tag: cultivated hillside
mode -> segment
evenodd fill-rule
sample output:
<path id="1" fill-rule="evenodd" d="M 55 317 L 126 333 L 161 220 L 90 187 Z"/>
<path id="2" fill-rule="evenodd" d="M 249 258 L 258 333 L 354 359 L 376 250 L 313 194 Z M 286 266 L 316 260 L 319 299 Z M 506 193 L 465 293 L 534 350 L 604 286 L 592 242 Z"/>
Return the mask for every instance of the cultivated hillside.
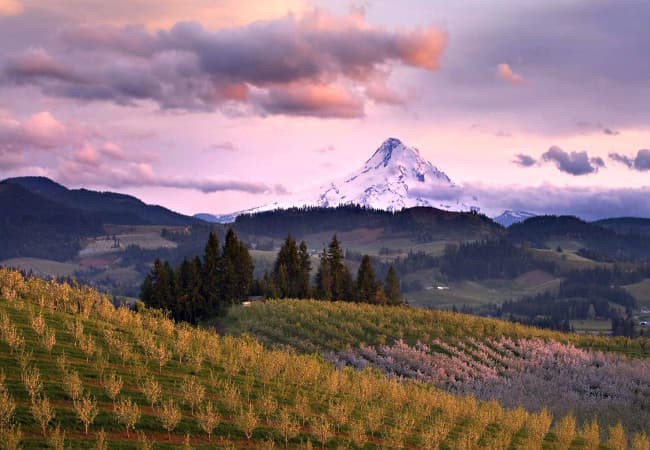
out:
<path id="1" fill-rule="evenodd" d="M 42 447 L 46 442 L 55 448 L 148 448 L 144 442 L 156 442 L 156 448 L 171 448 L 184 443 L 195 448 L 314 448 L 439 448 L 533 448 L 546 447 L 627 448 L 627 437 L 621 426 L 609 429 L 603 442 L 596 421 L 577 428 L 573 416 L 554 419 L 545 411 L 533 414 L 520 408 L 505 409 L 495 402 L 480 402 L 469 396 L 455 397 L 421 382 L 402 383 L 369 371 L 339 370 L 316 356 L 301 356 L 279 350 L 267 350 L 250 338 L 219 337 L 211 331 L 173 324 L 157 311 L 136 312 L 114 308 L 108 300 L 89 288 L 77 288 L 33 278 L 25 279 L 18 273 L 0 269 L 0 360 L 3 370 L 0 394 L 0 427 L 5 447 L 18 440 L 27 448 Z M 648 438 L 642 433 L 633 436 L 634 448 L 648 449 Z"/>
<path id="2" fill-rule="evenodd" d="M 595 414 L 603 425 L 615 425 L 619 420 L 632 429 L 648 430 L 650 418 L 645 412 L 650 406 L 650 342 L 646 339 L 612 338 L 561 333 L 490 319 L 443 311 L 300 300 L 257 303 L 250 307 L 232 309 L 229 318 L 230 329 L 236 332 L 252 334 L 271 347 L 290 347 L 305 353 L 320 352 L 339 367 L 374 368 L 385 374 L 431 383 L 452 393 L 473 395 L 484 400 L 496 400 L 511 407 L 522 406 L 530 410 L 548 409 L 555 414 L 576 414 L 580 421 L 589 421 Z"/>

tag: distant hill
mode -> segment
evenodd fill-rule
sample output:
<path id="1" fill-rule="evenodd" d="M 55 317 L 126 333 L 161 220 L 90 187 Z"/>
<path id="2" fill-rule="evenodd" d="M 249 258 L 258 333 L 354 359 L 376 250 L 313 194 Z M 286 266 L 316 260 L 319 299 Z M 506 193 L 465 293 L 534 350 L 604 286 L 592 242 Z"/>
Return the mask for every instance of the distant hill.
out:
<path id="1" fill-rule="evenodd" d="M 79 250 L 79 237 L 102 233 L 102 224 L 97 216 L 65 206 L 29 191 L 21 185 L 7 182 L 0 182 L 0 237 L 0 259 L 23 256 L 37 257 L 55 259 L 62 261 L 73 257 Z"/>
<path id="2" fill-rule="evenodd" d="M 535 214 L 524 211 L 519 211 L 505 210 L 503 213 L 493 218 L 494 221 L 505 227 L 509 227 L 515 223 L 518 223 L 528 219 L 537 215 Z"/>
<path id="3" fill-rule="evenodd" d="M 198 213 L 191 216 L 193 217 L 200 220 L 210 223 L 220 223 L 220 221 L 218 217 L 212 214 L 206 213 Z"/>
<path id="4" fill-rule="evenodd" d="M 633 234 L 650 237 L 650 218 L 625 217 L 621 217 L 619 218 L 613 218 L 605 219 L 594 222 L 596 224 L 605 228 L 615 231 L 620 234 Z"/>
<path id="5" fill-rule="evenodd" d="M 197 219 L 177 213 L 160 206 L 146 204 L 135 197 L 123 194 L 108 192 L 101 192 L 84 189 L 69 189 L 45 177 L 20 177 L 4 180 L 5 183 L 19 185 L 33 193 L 64 206 L 81 211 L 94 213 L 102 223 L 137 225 L 157 225 L 180 226 L 196 223 Z"/>
<path id="6" fill-rule="evenodd" d="M 80 240 L 85 237 L 103 234 L 105 224 L 183 226 L 199 223 L 198 219 L 182 215 L 162 207 L 149 205 L 132 196 L 108 192 L 99 192 L 83 189 L 71 190 L 47 178 L 41 177 L 8 178 L 0 183 L 0 237 L 0 260 L 15 257 L 33 257 L 64 261 L 74 258 L 80 249 Z"/>
<path id="7" fill-rule="evenodd" d="M 316 207 L 293 208 L 240 215 L 235 219 L 235 228 L 245 233 L 283 238 L 288 234 L 297 236 L 328 231 L 347 231 L 361 228 L 382 229 L 385 236 L 399 234 L 408 236 L 418 241 L 430 241 L 448 238 L 469 239 L 492 237 L 502 233 L 503 228 L 484 215 L 470 212 L 458 212 L 446 211 L 430 207 L 420 207 L 408 208 L 395 212 L 373 209 L 355 205 L 347 205 L 334 208 Z"/>
<path id="8" fill-rule="evenodd" d="M 545 248 L 551 240 L 568 240 L 578 242 L 583 248 L 579 253 L 590 258 L 598 260 L 642 260 L 646 261 L 650 259 L 650 237 L 618 233 L 613 229 L 597 223 L 590 223 L 573 216 L 537 216 L 522 222 L 514 224 L 507 229 L 507 235 L 510 240 L 516 243 L 528 242 L 535 247 Z"/>

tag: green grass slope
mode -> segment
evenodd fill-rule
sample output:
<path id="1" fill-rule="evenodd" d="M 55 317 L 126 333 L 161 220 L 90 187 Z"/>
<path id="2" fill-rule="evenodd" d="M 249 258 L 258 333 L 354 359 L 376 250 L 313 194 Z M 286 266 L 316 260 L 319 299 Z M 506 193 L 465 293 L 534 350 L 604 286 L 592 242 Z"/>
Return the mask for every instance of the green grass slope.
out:
<path id="1" fill-rule="evenodd" d="M 473 337 L 477 339 L 506 336 L 512 338 L 537 338 L 554 340 L 563 343 L 572 343 L 578 347 L 623 353 L 636 356 L 650 356 L 650 343 L 644 338 L 632 340 L 628 338 L 570 334 L 527 326 L 504 321 L 441 310 L 428 310 L 404 307 L 389 307 L 343 302 L 325 302 L 313 300 L 277 300 L 266 302 L 258 302 L 249 307 L 234 307 L 227 317 L 227 327 L 234 333 L 250 333 L 267 344 L 288 345 L 301 351 L 310 352 L 324 350 L 334 351 L 364 345 L 377 345 L 390 344 L 397 340 L 402 340 L 411 345 L 421 342 L 429 342 L 437 338 L 446 339 Z"/>
<path id="2" fill-rule="evenodd" d="M 455 449 L 486 448 L 621 448 L 620 443 L 627 440 L 623 429 L 617 428 L 608 431 L 608 443 L 602 442 L 597 429 L 590 425 L 577 431 L 573 417 L 554 420 L 545 412 L 530 413 L 519 408 L 508 411 L 495 402 L 479 402 L 469 396 L 458 398 L 421 383 L 392 380 L 370 371 L 337 370 L 317 356 L 302 356 L 279 350 L 268 350 L 250 338 L 219 337 L 211 331 L 174 324 L 156 311 L 135 312 L 116 308 L 95 291 L 31 278 L 26 280 L 17 272 L 0 269 L 0 379 L 0 442 L 11 449 L 12 441 L 21 441 L 24 448 L 61 448 L 62 439 L 66 448 L 153 448 L 191 447 L 196 448 L 429 448 Z M 638 448 L 648 448 L 648 439 L 643 433 L 634 436 Z M 87 434 L 81 417 L 89 417 Z M 102 435 L 108 447 L 99 445 Z"/>

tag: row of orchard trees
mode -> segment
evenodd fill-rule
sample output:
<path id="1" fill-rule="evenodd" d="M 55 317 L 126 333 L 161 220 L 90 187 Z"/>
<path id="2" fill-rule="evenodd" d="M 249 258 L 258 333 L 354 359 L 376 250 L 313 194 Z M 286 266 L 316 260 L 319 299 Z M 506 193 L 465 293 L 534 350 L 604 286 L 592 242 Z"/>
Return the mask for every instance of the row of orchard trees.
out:
<path id="1" fill-rule="evenodd" d="M 249 295 L 253 282 L 253 263 L 249 253 L 243 242 L 239 240 L 233 230 L 229 228 L 222 248 L 215 233 L 210 233 L 203 258 L 186 259 L 175 269 L 166 261 L 156 260 L 152 269 L 142 284 L 140 298 L 147 306 L 170 311 L 174 319 L 195 323 L 202 318 L 212 315 L 223 313 L 230 305 L 239 303 Z"/>
<path id="2" fill-rule="evenodd" d="M 272 272 L 265 274 L 260 284 L 265 296 L 273 298 L 309 298 L 313 297 L 323 300 L 339 300 L 378 304 L 399 305 L 403 302 L 396 270 L 391 266 L 388 271 L 386 279 L 383 284 L 377 279 L 368 254 L 363 257 L 355 280 L 345 263 L 344 252 L 335 234 L 328 246 L 321 254 L 313 286 L 311 282 L 311 259 L 306 243 L 303 241 L 298 245 L 293 237 L 289 235 L 279 250 Z"/>
<path id="3" fill-rule="evenodd" d="M 96 433 L 96 448 L 106 449 L 108 443 L 124 446 L 125 436 L 111 428 L 107 434 L 99 430 L 99 415 L 103 424 L 109 418 L 122 426 L 128 441 L 133 430 L 139 434 L 140 448 L 147 448 L 143 428 L 157 434 L 166 432 L 157 440 L 176 441 L 179 433 L 205 434 L 212 443 L 227 448 L 275 448 L 311 448 L 314 441 L 322 448 L 339 445 L 363 448 L 369 443 L 374 448 L 486 448 L 506 450 L 515 442 L 522 448 L 597 448 L 650 450 L 647 434 L 639 432 L 630 441 L 620 424 L 607 429 L 607 443 L 601 442 L 599 423 L 591 421 L 579 426 L 572 415 L 555 419 L 544 410 L 532 414 L 520 408 L 504 409 L 495 401 L 479 402 L 471 396 L 457 397 L 418 382 L 404 383 L 395 378 L 385 378 L 370 371 L 338 370 L 317 357 L 264 349 L 258 342 L 248 338 L 219 337 L 212 332 L 173 323 L 157 310 L 132 311 L 126 308 L 114 309 L 107 299 L 86 291 L 87 297 L 63 285 L 14 276 L 0 270 L 0 297 L 0 308 L 7 312 L 2 321 L 2 349 L 6 343 L 6 330 L 12 329 L 27 338 L 13 355 L 0 354 L 4 361 L 17 361 L 21 371 L 7 363 L 8 383 L 0 383 L 0 442 L 7 448 L 17 448 L 21 439 L 18 423 L 28 428 L 31 443 L 42 444 L 35 431 L 49 437 L 50 448 L 79 447 L 86 434 Z M 63 337 L 55 346 L 53 354 L 34 351 L 26 345 L 33 341 L 29 326 L 41 330 L 40 316 Z M 79 352 L 85 336 L 93 336 L 96 346 L 91 355 Z M 37 314 L 28 312 L 42 291 L 49 300 Z M 64 390 L 66 396 L 58 398 L 56 409 L 45 394 L 55 388 Z M 77 298 L 87 307 L 82 315 Z M 61 326 L 68 320 L 67 336 Z M 67 419 L 74 416 L 79 426 Z M 5 290 L 7 278 L 12 285 Z"/>

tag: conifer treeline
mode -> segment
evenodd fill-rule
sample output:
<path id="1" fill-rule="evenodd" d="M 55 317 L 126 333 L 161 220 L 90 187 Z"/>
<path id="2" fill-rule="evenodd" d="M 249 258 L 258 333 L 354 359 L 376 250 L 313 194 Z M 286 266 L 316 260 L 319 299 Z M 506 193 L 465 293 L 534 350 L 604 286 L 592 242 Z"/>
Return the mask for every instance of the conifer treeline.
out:
<path id="1" fill-rule="evenodd" d="M 202 318 L 223 313 L 229 305 L 239 303 L 249 295 L 253 282 L 253 263 L 244 243 L 239 240 L 232 229 L 229 229 L 222 249 L 215 233 L 210 233 L 206 246 L 203 259 L 196 257 L 190 260 L 186 259 L 174 270 L 168 261 L 156 260 L 152 269 L 142 284 L 140 298 L 147 306 L 169 310 L 174 319 L 195 323 Z"/>
<path id="2" fill-rule="evenodd" d="M 210 233 L 203 258 L 185 259 L 175 270 L 169 262 L 156 259 L 152 268 L 142 284 L 140 298 L 147 306 L 169 310 L 173 319 L 195 323 L 204 318 L 224 313 L 229 305 L 243 302 L 253 290 L 269 298 L 316 298 L 324 300 L 340 300 L 389 305 L 403 304 L 399 280 L 393 266 L 389 268 L 384 284 L 377 279 L 369 257 L 364 254 L 355 281 L 345 263 L 343 250 L 335 235 L 326 249 L 322 252 L 313 285 L 311 281 L 312 264 L 308 248 L 304 240 L 298 245 L 292 236 L 288 236 L 279 251 L 271 273 L 266 273 L 261 280 L 254 280 L 252 260 L 245 246 L 231 228 L 227 233 L 222 249 L 215 233 Z"/>
<path id="3" fill-rule="evenodd" d="M 378 281 L 368 255 L 364 255 L 355 281 L 345 263 L 344 252 L 335 234 L 329 245 L 320 255 L 320 262 L 315 275 L 313 286 L 310 285 L 311 262 L 307 246 L 304 241 L 298 245 L 290 234 L 281 247 L 271 273 L 266 273 L 260 283 L 260 290 L 266 297 L 277 298 L 308 298 L 313 297 L 323 300 L 340 300 L 379 304 L 398 305 L 403 303 L 397 273 L 391 265 L 384 284 Z"/>

